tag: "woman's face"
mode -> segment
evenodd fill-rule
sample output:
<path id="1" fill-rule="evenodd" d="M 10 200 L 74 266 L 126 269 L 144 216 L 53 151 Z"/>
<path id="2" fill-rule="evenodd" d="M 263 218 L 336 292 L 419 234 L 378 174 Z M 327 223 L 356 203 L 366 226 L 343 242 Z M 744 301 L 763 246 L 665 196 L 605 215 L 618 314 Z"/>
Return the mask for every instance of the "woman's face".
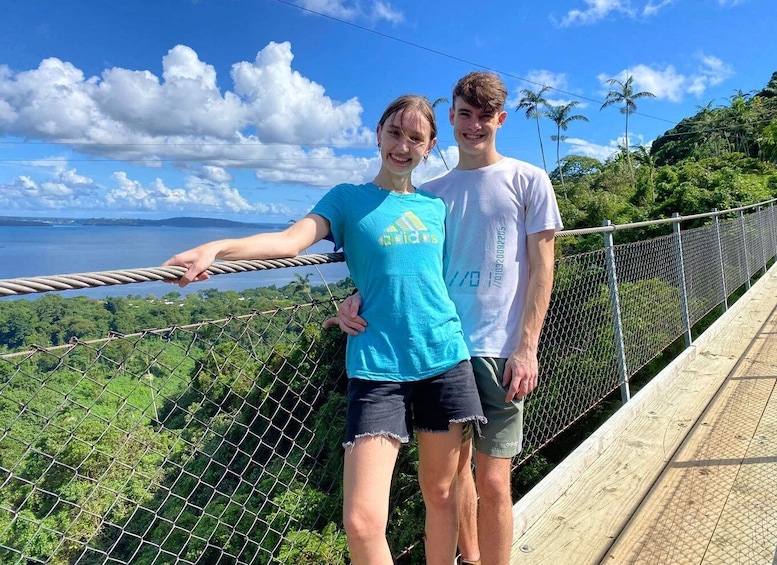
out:
<path id="1" fill-rule="evenodd" d="M 392 173 L 402 175 L 410 174 L 415 167 L 425 158 L 434 146 L 434 140 L 430 140 L 431 132 L 431 127 L 429 123 L 419 112 L 411 110 L 402 110 L 392 114 L 377 128 L 382 164 Z"/>

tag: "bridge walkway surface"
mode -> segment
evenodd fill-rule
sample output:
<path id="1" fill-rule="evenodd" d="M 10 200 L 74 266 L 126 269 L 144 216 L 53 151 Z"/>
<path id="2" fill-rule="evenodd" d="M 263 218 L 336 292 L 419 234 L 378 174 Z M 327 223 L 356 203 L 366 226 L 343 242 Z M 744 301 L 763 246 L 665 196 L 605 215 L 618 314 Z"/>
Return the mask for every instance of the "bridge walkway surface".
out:
<path id="1" fill-rule="evenodd" d="M 718 564 L 777 565 L 777 331 L 777 269 L 773 266 L 755 285 L 689 347 L 514 506 L 515 532 L 511 563 L 567 565 L 608 564 L 643 564 L 647 565 Z"/>

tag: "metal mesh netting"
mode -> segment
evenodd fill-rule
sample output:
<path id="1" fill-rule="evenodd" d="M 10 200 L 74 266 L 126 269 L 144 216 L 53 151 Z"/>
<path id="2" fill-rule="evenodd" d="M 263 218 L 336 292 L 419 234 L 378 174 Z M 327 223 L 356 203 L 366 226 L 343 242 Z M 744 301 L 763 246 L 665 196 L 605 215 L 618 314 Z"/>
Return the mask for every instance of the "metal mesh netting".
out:
<path id="1" fill-rule="evenodd" d="M 540 351 L 540 385 L 526 404 L 525 413 L 524 443 L 527 448 L 522 455 L 525 459 L 537 447 L 543 445 L 578 418 L 618 386 L 618 372 L 615 360 L 612 325 L 612 312 L 607 289 L 607 277 L 604 265 L 604 252 L 596 251 L 562 259 L 557 262 L 554 289 L 543 333 Z"/>
<path id="2" fill-rule="evenodd" d="M 720 250 L 715 231 L 705 228 L 696 228 L 682 232 L 682 249 L 684 262 L 686 285 L 688 296 L 689 319 L 692 324 L 697 322 L 710 312 L 725 299 L 722 283 L 722 273 L 720 267 L 717 272 L 710 272 L 709 265 L 711 258 L 720 266 Z"/>
<path id="3" fill-rule="evenodd" d="M 630 375 L 645 365 L 683 333 L 680 296 L 680 281 L 677 244 L 674 236 L 663 236 L 651 240 L 616 246 L 615 251 L 618 276 L 626 365 Z"/>
<path id="4" fill-rule="evenodd" d="M 735 289 L 743 285 L 749 278 L 744 245 L 741 222 L 737 219 L 732 219 L 720 223 L 720 236 L 722 241 L 724 274 L 728 292 L 731 293 Z"/>
<path id="5" fill-rule="evenodd" d="M 746 246 L 746 254 L 748 270 L 746 274 L 751 277 L 760 269 L 764 267 L 765 263 L 764 249 L 762 243 L 762 235 L 768 238 L 768 234 L 762 234 L 760 230 L 760 221 L 761 213 L 744 215 L 742 218 L 744 238 Z"/>
<path id="6" fill-rule="evenodd" d="M 762 241 L 764 241 L 766 246 L 766 258 L 777 256 L 777 226 L 776 222 L 777 218 L 777 211 L 773 205 L 771 205 L 760 214 L 761 220 L 761 227 Z"/>
<path id="7" fill-rule="evenodd" d="M 338 531 L 345 380 L 341 363 L 342 337 L 318 331 L 322 319 L 333 311 L 315 304 L 282 309 L 184 327 L 152 331 L 0 358 L 0 402 L 4 433 L 0 445 L 3 484 L 0 499 L 0 562 L 7 563 L 266 563 L 297 546 L 323 545 L 326 531 Z M 304 532 L 324 532 L 315 540 L 307 539 Z"/>
<path id="8" fill-rule="evenodd" d="M 321 330 L 321 322 L 335 311 L 334 299 L 165 328 L 0 355 L 0 563 L 103 564 L 107 563 L 192 564 L 348 563 L 342 522 L 342 446 L 346 398 L 342 333 Z M 554 291 L 541 342 L 539 388 L 528 398 L 522 463 L 593 408 L 686 332 L 685 321 L 697 322 L 731 296 L 773 259 L 775 247 L 774 211 L 769 209 L 675 234 L 561 258 L 557 261 Z M 414 447 L 402 450 L 392 491 L 389 540 L 396 557 L 410 555 L 423 537 L 423 507 L 415 477 Z"/>

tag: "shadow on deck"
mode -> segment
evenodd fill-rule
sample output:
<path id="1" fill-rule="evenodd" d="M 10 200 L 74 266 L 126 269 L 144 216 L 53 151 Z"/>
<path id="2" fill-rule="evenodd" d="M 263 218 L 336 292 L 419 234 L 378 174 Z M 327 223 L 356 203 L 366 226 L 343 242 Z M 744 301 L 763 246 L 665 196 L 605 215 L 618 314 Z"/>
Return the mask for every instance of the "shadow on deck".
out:
<path id="1" fill-rule="evenodd" d="M 687 350 L 634 397 L 514 507 L 515 531 L 511 564 L 595 564 L 720 564 L 777 565 L 777 328 L 777 268 L 772 268 Z"/>

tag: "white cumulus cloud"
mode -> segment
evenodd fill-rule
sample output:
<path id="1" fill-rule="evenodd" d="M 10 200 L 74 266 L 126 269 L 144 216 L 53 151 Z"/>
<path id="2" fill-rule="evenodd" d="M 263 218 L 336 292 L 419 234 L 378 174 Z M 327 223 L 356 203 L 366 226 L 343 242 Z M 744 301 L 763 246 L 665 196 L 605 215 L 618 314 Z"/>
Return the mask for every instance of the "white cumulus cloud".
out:
<path id="1" fill-rule="evenodd" d="M 586 140 L 578 138 L 568 138 L 563 142 L 573 147 L 569 154 L 581 155 L 595 158 L 603 162 L 620 150 L 619 145 L 623 145 L 623 137 L 616 141 L 612 141 L 607 145 L 596 144 Z M 555 162 L 553 166 L 555 167 Z"/>
<path id="2" fill-rule="evenodd" d="M 184 187 L 169 187 L 159 178 L 145 185 L 139 181 L 132 179 L 124 172 L 117 172 L 112 176 L 117 186 L 107 192 L 105 201 L 109 207 L 126 210 L 148 211 L 163 210 L 170 212 L 205 214 L 216 214 L 226 211 L 233 213 L 255 212 L 266 209 L 266 206 L 251 204 L 241 195 L 239 190 L 231 185 L 226 179 L 214 180 L 213 171 L 209 170 L 202 173 L 187 175 Z"/>
<path id="3" fill-rule="evenodd" d="M 75 169 L 58 167 L 49 171 L 44 180 L 35 180 L 29 175 L 20 175 L 11 181 L 0 185 L 0 209 L 11 211 L 27 211 L 36 212 L 42 210 L 57 210 L 75 207 L 91 208 L 98 194 L 98 187 L 91 178 L 78 174 Z"/>
<path id="4" fill-rule="evenodd" d="M 642 15 L 647 17 L 656 15 L 660 11 L 667 6 L 675 2 L 677 0 L 650 0 L 644 7 L 642 10 Z"/>
<path id="5" fill-rule="evenodd" d="M 586 25 L 595 23 L 605 18 L 613 12 L 618 12 L 633 16 L 634 12 L 627 0 L 584 0 L 587 7 L 584 9 L 578 9 L 570 10 L 561 20 L 560 25 L 563 27 L 574 25 Z"/>
<path id="6" fill-rule="evenodd" d="M 639 16 L 646 18 L 654 16 L 668 6 L 676 2 L 678 0 L 650 0 L 640 3 L 635 0 L 583 0 L 586 8 L 577 8 L 568 11 L 558 23 L 562 27 L 577 25 L 591 25 L 597 23 L 614 14 L 620 14 L 632 18 Z M 741 0 L 718 0 L 721 5 L 737 3 Z"/>
<path id="7" fill-rule="evenodd" d="M 733 74 L 732 68 L 716 57 L 707 55 L 700 52 L 694 56 L 701 62 L 691 74 L 684 74 L 680 72 L 672 65 L 661 66 L 640 64 L 612 75 L 601 73 L 597 77 L 603 87 L 602 96 L 613 87 L 606 84 L 607 79 L 615 78 L 624 82 L 628 76 L 633 77 L 633 88 L 635 93 L 645 91 L 653 93 L 657 99 L 675 102 L 680 102 L 686 94 L 692 94 L 697 97 L 702 95 L 707 87 L 719 84 Z"/>
<path id="8" fill-rule="evenodd" d="M 194 50 L 184 45 L 174 46 L 162 59 L 161 77 L 146 69 L 108 68 L 98 77 L 88 77 L 71 63 L 55 58 L 45 59 L 34 69 L 17 72 L 0 65 L 0 134 L 63 144 L 83 153 L 159 167 L 167 160 L 181 167 L 189 163 L 224 168 L 268 168 L 277 175 L 276 159 L 290 148 L 298 160 L 308 159 L 308 147 L 327 146 L 362 149 L 374 142 L 374 132 L 361 123 L 362 107 L 357 98 L 339 102 L 330 98 L 323 87 L 292 68 L 293 56 L 290 43 L 271 43 L 259 52 L 253 62 L 236 62 L 231 68 L 232 90 L 220 88 L 216 71 L 213 66 L 201 60 Z"/>
<path id="9" fill-rule="evenodd" d="M 384 20 L 394 24 L 404 21 L 404 17 L 402 13 L 394 8 L 389 3 L 379 0 L 302 0 L 299 5 L 311 11 L 348 21 L 354 21 L 364 19 L 375 21 Z"/>
<path id="10" fill-rule="evenodd" d="M 231 72 L 236 92 L 244 102 L 248 123 L 257 129 L 259 139 L 264 142 L 297 143 L 323 143 L 343 145 L 353 141 L 368 142 L 373 134 L 361 126 L 362 108 L 356 97 L 338 105 L 327 97 L 323 87 L 291 69 L 293 56 L 289 42 L 279 43 L 272 42 L 260 52 L 253 63 L 243 62 L 234 64 Z"/>

